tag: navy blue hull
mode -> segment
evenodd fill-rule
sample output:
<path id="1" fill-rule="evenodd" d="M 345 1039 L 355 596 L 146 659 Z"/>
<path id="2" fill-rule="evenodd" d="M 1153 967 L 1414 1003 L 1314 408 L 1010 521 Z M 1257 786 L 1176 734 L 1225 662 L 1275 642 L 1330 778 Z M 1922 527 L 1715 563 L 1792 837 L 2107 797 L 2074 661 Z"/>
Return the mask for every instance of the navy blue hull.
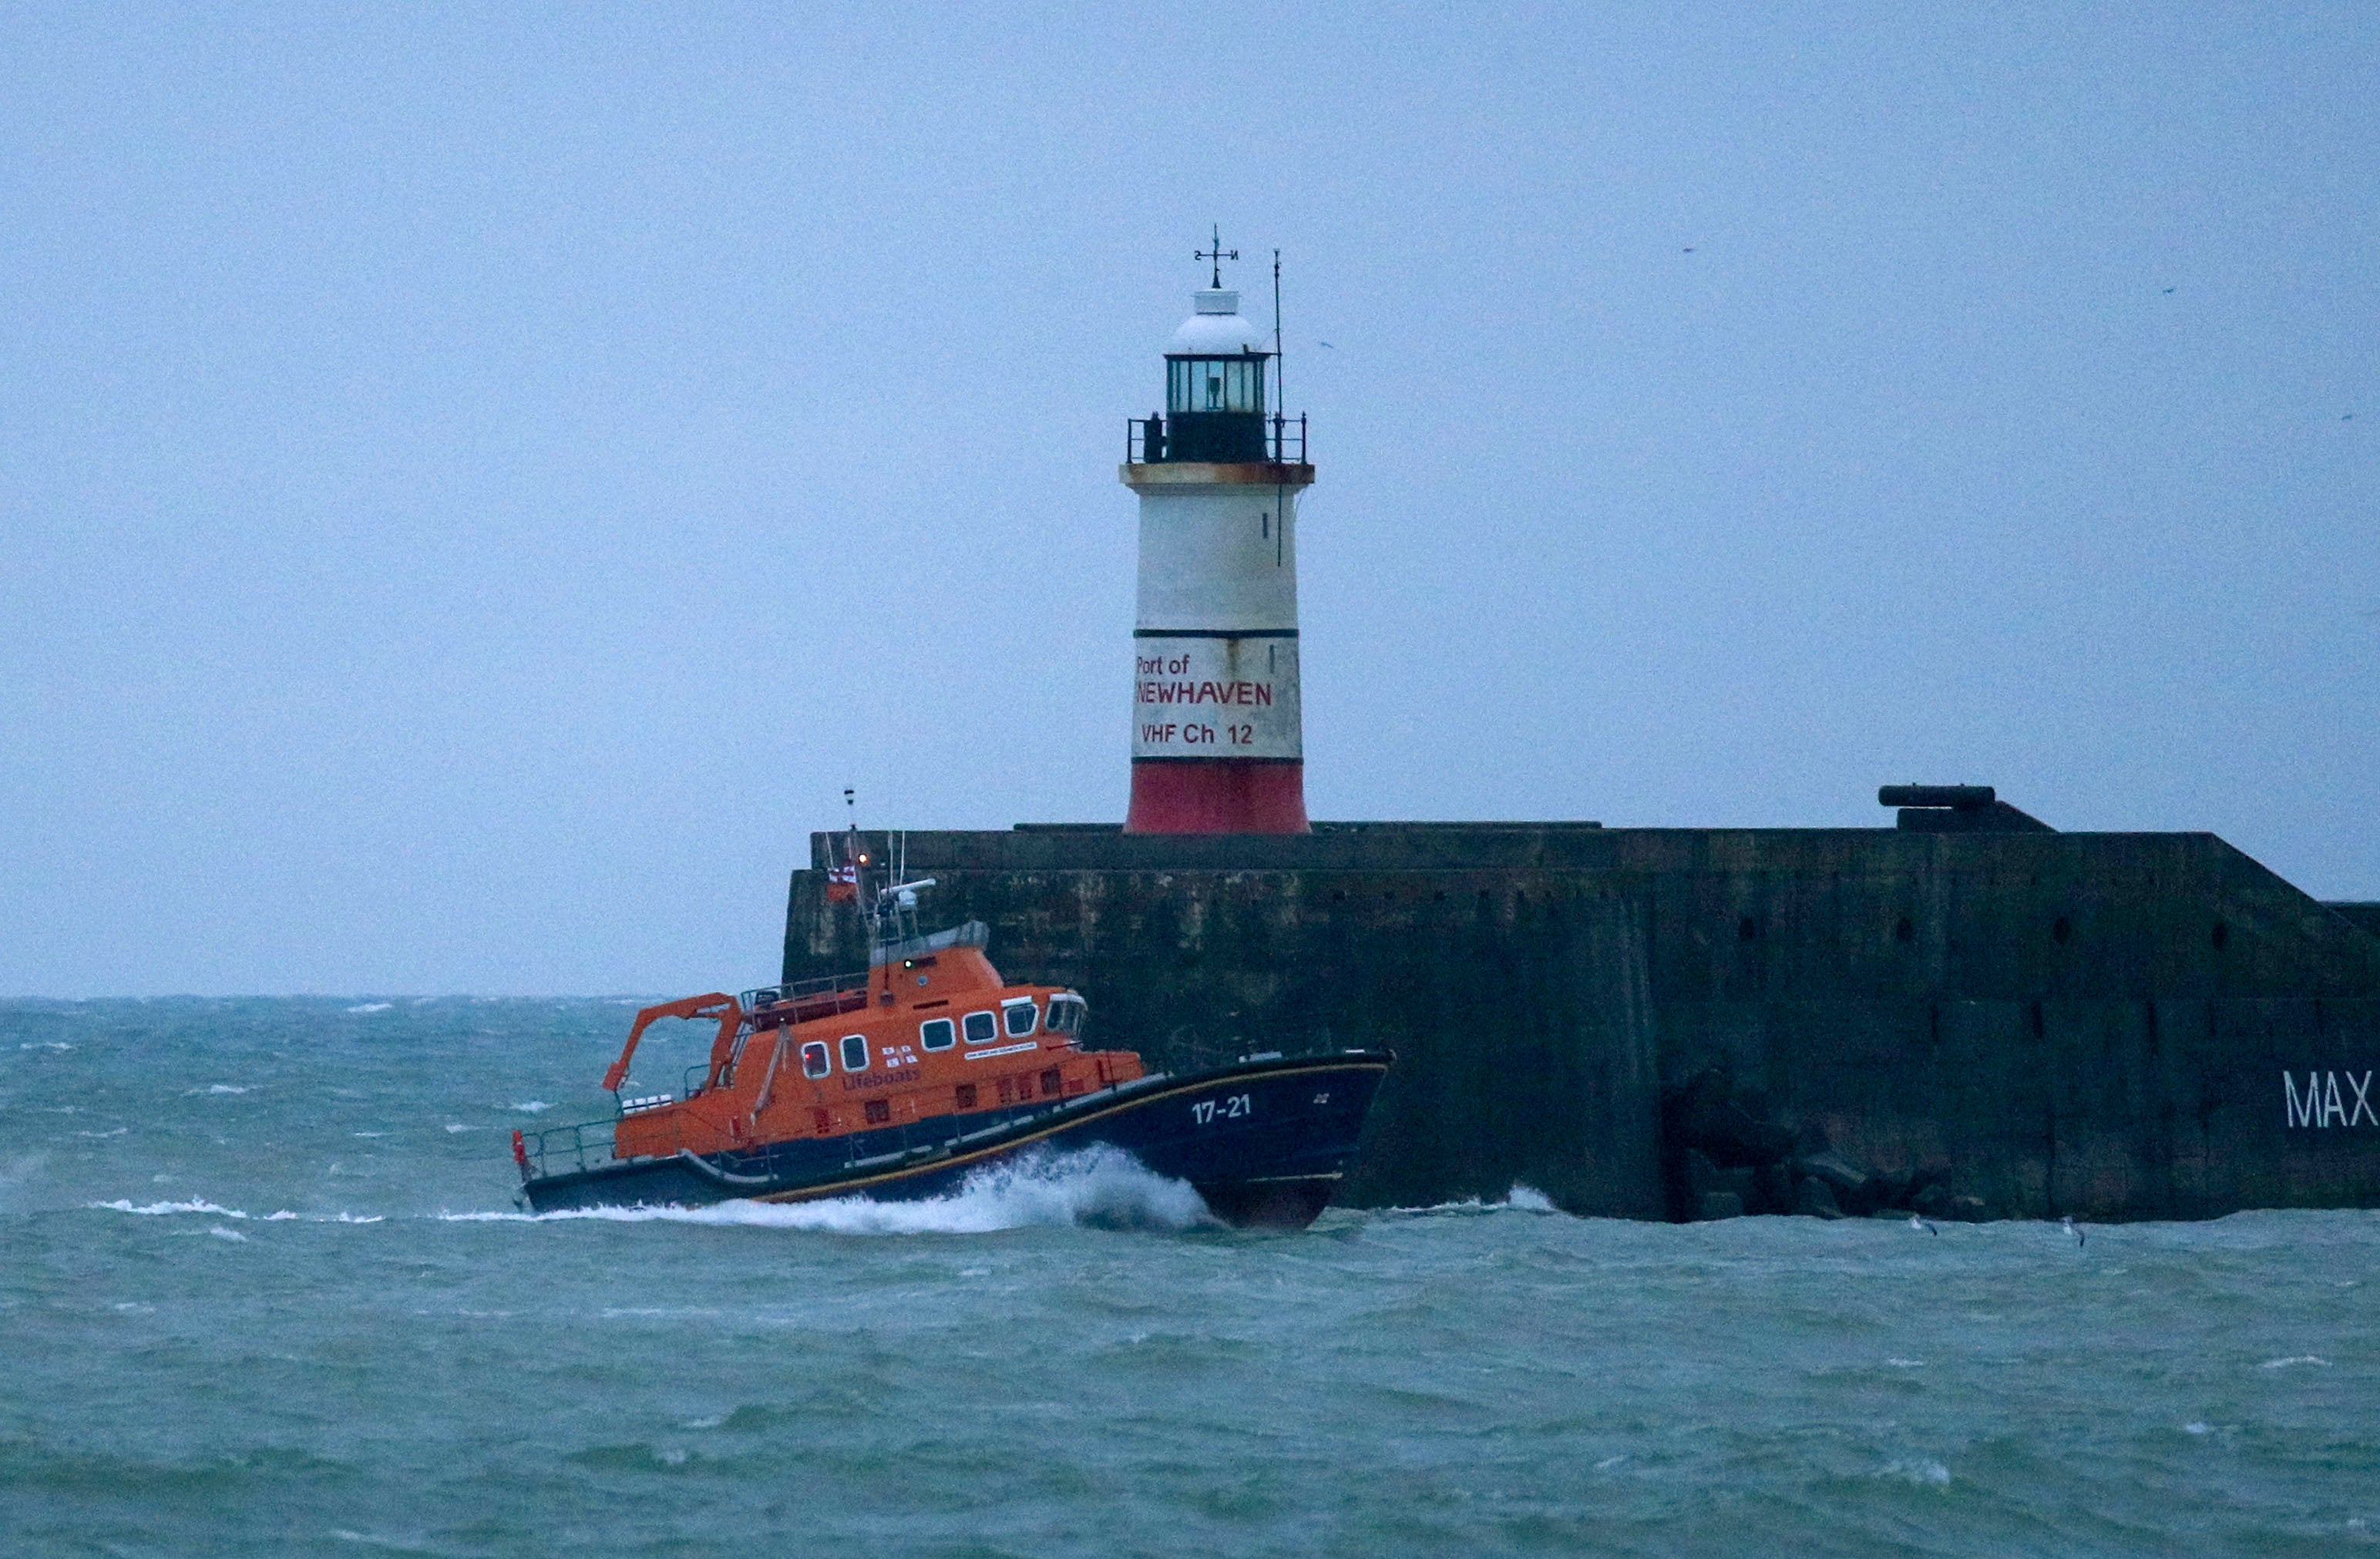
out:
<path id="1" fill-rule="evenodd" d="M 979 1168 L 1028 1153 L 1064 1152 L 1103 1145 L 1126 1151 L 1152 1172 L 1192 1183 L 1216 1215 L 1234 1225 L 1302 1227 L 1321 1212 L 1356 1151 L 1366 1114 L 1390 1057 L 1378 1051 L 1249 1061 L 1186 1076 L 1160 1076 L 1038 1108 L 953 1117 L 829 1141 L 795 1140 L 741 1152 L 616 1162 L 526 1179 L 527 1201 L 538 1212 L 603 1205 L 697 1205 L 734 1199 L 792 1202 L 859 1195 L 890 1202 L 950 1193 Z"/>

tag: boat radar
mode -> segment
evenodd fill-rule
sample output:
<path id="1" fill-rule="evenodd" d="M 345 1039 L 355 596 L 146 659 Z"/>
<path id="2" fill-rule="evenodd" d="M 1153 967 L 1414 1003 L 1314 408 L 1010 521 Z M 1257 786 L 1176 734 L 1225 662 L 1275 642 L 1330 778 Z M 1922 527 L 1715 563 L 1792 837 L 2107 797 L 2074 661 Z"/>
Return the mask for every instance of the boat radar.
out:
<path id="1" fill-rule="evenodd" d="M 1220 236 L 1196 258 L 1211 263 L 1209 287 L 1194 292 L 1194 313 L 1176 332 L 1166 354 L 1166 410 L 1130 421 L 1122 480 L 1139 497 L 1139 531 L 1129 833 L 1303 833 L 1310 831 L 1304 796 L 1294 528 L 1297 496 L 1315 480 L 1305 455 L 1305 420 L 1268 410 L 1268 389 L 1280 387 L 1279 260 L 1274 257 L 1275 320 L 1263 331 L 1239 312 L 1240 294 L 1220 284 Z"/>

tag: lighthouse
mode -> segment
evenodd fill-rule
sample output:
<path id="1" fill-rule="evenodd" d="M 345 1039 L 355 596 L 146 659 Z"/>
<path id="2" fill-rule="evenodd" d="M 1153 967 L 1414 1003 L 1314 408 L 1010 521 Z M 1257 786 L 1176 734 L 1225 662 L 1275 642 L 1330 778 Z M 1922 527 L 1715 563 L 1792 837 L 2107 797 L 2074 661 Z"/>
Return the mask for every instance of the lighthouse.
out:
<path id="1" fill-rule="evenodd" d="M 1305 833 L 1295 540 L 1297 498 L 1315 477 L 1305 452 L 1305 423 L 1269 407 L 1269 389 L 1279 393 L 1278 258 L 1275 264 L 1276 326 L 1262 331 L 1240 313 L 1240 294 L 1220 284 L 1220 264 L 1238 252 L 1220 250 L 1220 236 L 1196 258 L 1211 262 L 1209 286 L 1193 293 L 1193 310 L 1165 351 L 1165 410 L 1130 422 L 1122 480 L 1136 494 L 1139 507 L 1137 602 L 1134 644 L 1132 771 L 1126 833 Z"/>

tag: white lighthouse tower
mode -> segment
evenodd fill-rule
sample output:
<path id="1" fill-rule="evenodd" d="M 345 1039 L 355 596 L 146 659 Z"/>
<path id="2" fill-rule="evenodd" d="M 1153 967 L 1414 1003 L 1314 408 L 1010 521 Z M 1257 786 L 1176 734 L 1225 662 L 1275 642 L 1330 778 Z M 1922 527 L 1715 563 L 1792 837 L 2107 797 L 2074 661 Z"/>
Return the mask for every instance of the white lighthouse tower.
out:
<path id="1" fill-rule="evenodd" d="M 1239 293 L 1221 287 L 1220 238 L 1197 258 L 1213 262 L 1208 288 L 1194 293 L 1194 314 L 1177 330 L 1166 353 L 1166 411 L 1132 423 L 1122 478 L 1139 497 L 1139 537 L 1129 833 L 1305 833 L 1309 828 L 1304 797 L 1294 510 L 1315 470 L 1305 460 L 1305 420 L 1268 410 L 1268 383 L 1278 389 L 1278 357 L 1260 331 L 1239 312 Z"/>

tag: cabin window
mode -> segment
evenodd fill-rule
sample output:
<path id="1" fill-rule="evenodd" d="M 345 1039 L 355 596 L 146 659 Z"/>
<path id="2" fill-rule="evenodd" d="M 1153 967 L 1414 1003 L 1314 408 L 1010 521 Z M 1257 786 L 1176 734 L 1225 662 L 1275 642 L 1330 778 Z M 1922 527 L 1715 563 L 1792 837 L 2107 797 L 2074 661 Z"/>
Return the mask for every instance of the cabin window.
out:
<path id="1" fill-rule="evenodd" d="M 986 1010 L 968 1013 L 964 1020 L 964 1031 L 966 1041 L 969 1045 L 989 1043 L 998 1037 L 998 1021 L 992 1012 Z"/>
<path id="2" fill-rule="evenodd" d="M 955 1024 L 949 1018 L 939 1018 L 922 1022 L 919 1030 L 921 1045 L 928 1051 L 937 1051 L 952 1048 L 955 1042 Z"/>
<path id="3" fill-rule="evenodd" d="M 811 1041 L 804 1044 L 800 1051 L 804 1076 L 814 1080 L 827 1077 L 832 1070 L 828 1045 L 822 1041 Z"/>
<path id="4" fill-rule="evenodd" d="M 1045 1026 L 1050 1033 L 1070 1035 L 1079 1028 L 1085 1009 L 1084 1004 L 1075 998 L 1053 997 L 1050 1002 Z"/>
<path id="5" fill-rule="evenodd" d="M 843 1037 L 840 1043 L 843 1066 L 846 1071 L 855 1072 L 865 1070 L 868 1062 L 868 1043 L 865 1034 L 851 1034 Z"/>
<path id="6" fill-rule="evenodd" d="M 969 1111 L 975 1109 L 978 1104 L 978 1091 L 977 1084 L 969 1082 L 956 1085 L 954 1092 L 954 1106 L 961 1111 Z"/>
<path id="7" fill-rule="evenodd" d="M 868 1124 L 878 1125 L 888 1123 L 890 1119 L 890 1101 L 880 1098 L 873 1098 L 865 1101 L 864 1111 L 865 1119 Z"/>
<path id="8" fill-rule="evenodd" d="M 1011 1037 L 1022 1037 L 1029 1035 L 1035 1031 L 1038 1011 L 1034 1003 L 1028 999 L 1003 1005 L 1003 1010 L 1007 1033 Z"/>

